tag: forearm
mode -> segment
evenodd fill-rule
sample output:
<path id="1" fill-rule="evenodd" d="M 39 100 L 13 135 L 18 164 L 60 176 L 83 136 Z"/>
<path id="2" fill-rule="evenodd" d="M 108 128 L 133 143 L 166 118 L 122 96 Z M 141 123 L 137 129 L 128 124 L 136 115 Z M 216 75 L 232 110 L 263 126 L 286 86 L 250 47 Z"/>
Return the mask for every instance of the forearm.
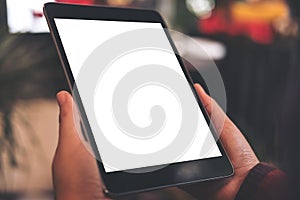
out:
<path id="1" fill-rule="evenodd" d="M 270 200 L 277 200 L 286 199 L 288 194 L 288 190 L 287 186 L 288 184 L 288 180 L 286 174 L 280 170 L 267 164 L 263 163 L 260 163 L 254 167 L 249 173 L 240 188 L 236 196 L 235 200 L 259 199 Z"/>

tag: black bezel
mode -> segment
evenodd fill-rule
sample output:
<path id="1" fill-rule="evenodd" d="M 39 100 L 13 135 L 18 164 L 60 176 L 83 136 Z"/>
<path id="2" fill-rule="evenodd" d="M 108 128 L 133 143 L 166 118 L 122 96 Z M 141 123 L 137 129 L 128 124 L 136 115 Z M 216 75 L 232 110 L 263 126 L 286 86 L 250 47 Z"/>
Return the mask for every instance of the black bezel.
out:
<path id="1" fill-rule="evenodd" d="M 210 179 L 214 179 L 223 177 L 227 177 L 233 174 L 233 169 L 222 146 L 214 129 L 210 129 L 223 156 L 219 157 L 185 162 L 171 164 L 166 167 L 156 171 L 145 173 L 129 173 L 121 171 L 118 172 L 106 173 L 101 162 L 97 161 L 100 173 L 105 186 L 104 190 L 111 196 L 115 196 L 129 194 L 135 192 L 141 192 L 166 187 L 197 182 Z M 127 8 L 119 8 L 92 6 L 85 6 L 65 4 L 55 3 L 47 3 L 44 7 L 44 12 L 50 28 L 52 36 L 57 48 L 71 90 L 74 88 L 75 82 L 61 41 L 53 18 L 82 19 L 119 21 L 152 22 L 161 23 L 165 29 L 166 25 L 159 14 L 156 11 Z M 83 122 L 86 128 L 88 138 L 90 139 L 92 148 L 98 153 L 90 126 L 85 113 L 77 89 L 73 95 L 76 100 L 82 116 Z M 202 111 L 208 124 L 211 122 L 193 86 L 193 83 L 179 56 L 177 56 L 178 60 Z M 178 176 L 179 172 L 184 168 L 188 168 L 190 176 Z M 178 55 L 177 51 L 167 31 L 166 33 L 170 43 L 174 51 Z"/>

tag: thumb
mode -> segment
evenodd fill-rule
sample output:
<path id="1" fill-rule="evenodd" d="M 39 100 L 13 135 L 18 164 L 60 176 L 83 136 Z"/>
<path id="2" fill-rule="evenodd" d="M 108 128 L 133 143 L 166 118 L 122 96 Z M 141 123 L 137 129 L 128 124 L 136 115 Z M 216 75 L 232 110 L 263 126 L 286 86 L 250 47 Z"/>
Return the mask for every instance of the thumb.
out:
<path id="1" fill-rule="evenodd" d="M 68 92 L 64 91 L 62 91 L 57 94 L 57 100 L 59 107 L 60 112 L 59 117 L 59 144 L 67 140 L 69 140 L 77 137 L 74 137 L 77 132 L 76 125 L 75 127 L 74 113 L 73 100 L 71 96 Z"/>
<path id="2" fill-rule="evenodd" d="M 200 97 L 201 101 L 205 108 L 205 109 L 210 117 L 212 122 L 213 122 L 214 126 L 219 134 L 221 134 L 224 126 L 224 123 L 226 123 L 227 117 L 223 110 L 221 109 L 215 100 L 208 95 L 205 91 L 199 84 L 195 84 L 194 86 L 199 97 Z"/>
<path id="3" fill-rule="evenodd" d="M 200 97 L 201 101 L 203 104 L 208 114 L 211 115 L 212 109 L 211 107 L 212 101 L 211 97 L 207 94 L 201 86 L 197 83 L 198 84 L 194 84 L 194 86 L 199 97 Z"/>
<path id="4" fill-rule="evenodd" d="M 258 163 L 258 159 L 257 158 L 251 147 L 243 135 L 233 122 L 228 118 L 224 112 L 219 106 L 204 90 L 199 84 L 195 84 L 195 88 L 204 106 L 212 120 L 213 123 L 218 133 L 225 150 L 227 153 L 235 168 L 236 169 L 246 166 L 251 166 Z"/>

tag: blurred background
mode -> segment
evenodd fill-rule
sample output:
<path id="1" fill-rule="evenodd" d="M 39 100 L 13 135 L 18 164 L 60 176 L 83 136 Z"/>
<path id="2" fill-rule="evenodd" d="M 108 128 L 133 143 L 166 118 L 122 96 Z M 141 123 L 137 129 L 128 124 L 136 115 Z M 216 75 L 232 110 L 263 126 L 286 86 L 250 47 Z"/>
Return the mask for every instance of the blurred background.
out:
<path id="1" fill-rule="evenodd" d="M 117 6 L 135 7 L 158 10 L 162 14 L 170 28 L 184 33 L 195 39 L 215 62 L 223 78 L 227 94 L 227 113 L 240 128 L 254 149 L 261 161 L 272 163 L 284 170 L 288 169 L 283 142 L 284 134 L 281 126 L 282 118 L 291 116 L 284 109 L 285 102 L 294 95 L 288 89 L 291 83 L 292 69 L 299 57 L 296 44 L 299 40 L 298 33 L 299 29 L 298 24 L 285 0 L 129 0 L 57 0 L 57 2 Z M 42 12 L 43 4 L 48 0 L 0 0 L 0 199 L 54 199 L 51 174 L 51 164 L 58 137 L 58 109 L 55 99 L 56 93 L 61 90 L 68 89 L 65 78 Z M 163 190 L 138 195 L 129 199 L 194 199 L 175 188 Z M 202 82 L 201 76 L 194 68 L 189 67 L 194 82 Z M 210 70 L 204 59 L 200 59 L 197 66 L 198 70 Z M 193 52 L 186 43 L 187 52 Z M 181 39 L 175 38 L 177 43 Z"/>

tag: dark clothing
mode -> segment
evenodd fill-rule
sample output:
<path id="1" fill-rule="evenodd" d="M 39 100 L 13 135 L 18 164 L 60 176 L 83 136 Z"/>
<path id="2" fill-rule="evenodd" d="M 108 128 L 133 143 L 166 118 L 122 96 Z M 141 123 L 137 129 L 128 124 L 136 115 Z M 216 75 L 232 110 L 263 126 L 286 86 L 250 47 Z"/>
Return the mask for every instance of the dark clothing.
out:
<path id="1" fill-rule="evenodd" d="M 280 170 L 272 166 L 265 163 L 260 163 L 254 167 L 249 173 L 243 183 L 235 199 L 238 200 L 278 200 L 287 199 L 288 191 L 288 183 L 286 174 Z"/>

